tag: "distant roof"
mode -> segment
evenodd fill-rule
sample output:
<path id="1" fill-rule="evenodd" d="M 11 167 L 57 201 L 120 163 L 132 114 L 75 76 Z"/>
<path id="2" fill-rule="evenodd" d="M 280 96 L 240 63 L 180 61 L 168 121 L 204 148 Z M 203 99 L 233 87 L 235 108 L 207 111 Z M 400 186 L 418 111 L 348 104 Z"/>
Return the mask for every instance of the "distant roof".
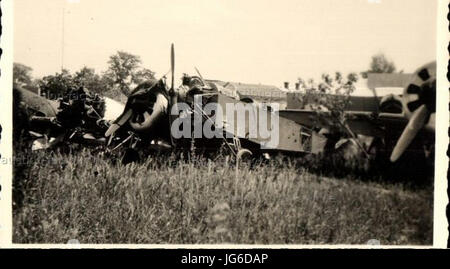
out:
<path id="1" fill-rule="evenodd" d="M 411 78 L 412 74 L 404 73 L 368 73 L 367 79 L 360 78 L 354 85 L 356 89 L 352 95 L 357 96 L 366 96 L 373 95 L 373 90 L 375 89 L 378 96 L 383 96 L 389 94 L 401 95 L 403 93 L 403 89 L 407 86 Z"/>
<path id="2" fill-rule="evenodd" d="M 398 87 L 402 88 L 406 87 L 411 79 L 412 74 L 398 73 L 368 73 L 367 83 L 367 87 L 372 89 L 375 88 Z"/>
<path id="3" fill-rule="evenodd" d="M 280 91 L 280 88 L 276 87 L 276 86 L 260 84 L 255 84 L 236 82 L 227 82 L 216 80 L 209 80 L 216 83 L 226 88 L 239 91 L 240 93 L 244 93 L 255 91 L 268 91 L 266 90 L 275 91 Z"/>
<path id="4" fill-rule="evenodd" d="M 390 94 L 400 95 L 403 93 L 403 89 L 407 86 L 411 78 L 412 74 L 406 73 L 368 73 L 367 79 L 360 78 L 354 85 L 356 90 L 352 94 L 352 96 L 374 96 L 374 88 L 378 97 Z M 284 95 L 286 90 L 271 85 L 255 84 L 235 82 L 226 82 L 218 80 L 207 80 L 216 83 L 223 87 L 240 93 L 240 94 L 256 96 L 261 95 L 267 95 L 280 93 Z"/>

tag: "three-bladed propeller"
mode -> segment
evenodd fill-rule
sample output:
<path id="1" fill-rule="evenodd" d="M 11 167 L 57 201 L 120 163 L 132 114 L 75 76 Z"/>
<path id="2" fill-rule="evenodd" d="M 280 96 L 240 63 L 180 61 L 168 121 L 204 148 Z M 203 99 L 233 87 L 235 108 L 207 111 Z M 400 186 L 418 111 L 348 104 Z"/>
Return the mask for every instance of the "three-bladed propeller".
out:
<path id="1" fill-rule="evenodd" d="M 418 133 L 427 123 L 432 113 L 435 113 L 436 99 L 436 62 L 432 62 L 418 69 L 413 75 L 412 81 L 404 90 L 403 97 L 403 105 L 405 114 L 409 119 L 408 123 L 396 144 L 390 157 L 390 161 L 394 162 L 399 159 Z"/>

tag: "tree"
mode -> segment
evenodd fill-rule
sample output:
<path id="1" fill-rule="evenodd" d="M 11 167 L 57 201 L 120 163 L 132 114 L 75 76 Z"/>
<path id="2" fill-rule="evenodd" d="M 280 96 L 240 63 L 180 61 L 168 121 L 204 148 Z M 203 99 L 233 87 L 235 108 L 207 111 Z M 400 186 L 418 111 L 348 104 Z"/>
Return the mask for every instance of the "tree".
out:
<path id="1" fill-rule="evenodd" d="M 347 133 L 347 129 L 346 124 L 348 116 L 345 112 L 350 104 L 350 95 L 355 89 L 354 85 L 358 79 L 358 75 L 354 73 L 349 73 L 345 80 L 341 72 L 336 72 L 333 76 L 329 74 L 322 74 L 321 81 L 317 83 L 312 79 L 307 80 L 307 82 L 300 78 L 299 79 L 300 83 L 303 83 L 304 93 L 299 99 L 299 101 L 303 109 L 312 109 L 316 114 L 315 121 L 317 121 L 317 126 L 326 126 L 330 129 L 331 133 Z"/>
<path id="2" fill-rule="evenodd" d="M 369 158 L 360 158 L 363 156 L 370 157 L 365 146 L 360 141 L 357 135 L 350 129 L 349 122 L 356 116 L 347 112 L 351 103 L 351 95 L 355 89 L 355 84 L 358 80 L 358 75 L 355 73 L 350 73 L 346 76 L 339 72 L 335 72 L 334 76 L 329 74 L 323 74 L 320 81 L 316 83 L 311 78 L 305 85 L 305 92 L 300 96 L 299 101 L 303 109 L 310 110 L 314 113 L 314 117 L 310 118 L 313 122 L 313 130 L 325 137 L 323 152 L 317 159 L 324 168 L 332 166 L 343 165 L 341 168 L 361 169 L 367 169 L 369 162 Z M 351 145 L 357 145 L 357 155 Z M 355 144 L 345 142 L 352 140 Z"/>
<path id="3" fill-rule="evenodd" d="M 49 99 L 57 99 L 60 97 L 62 97 L 78 86 L 74 82 L 73 77 L 68 70 L 64 69 L 59 73 L 54 74 L 56 75 L 51 75 L 43 77 L 39 82 L 39 86 L 41 90 L 41 94 L 45 95 Z"/>
<path id="4" fill-rule="evenodd" d="M 389 60 L 383 53 L 380 53 L 373 56 L 372 57 L 369 70 L 362 72 L 362 76 L 367 79 L 367 73 L 393 73 L 397 70 L 396 69 L 394 62 Z"/>
<path id="5" fill-rule="evenodd" d="M 369 72 L 374 73 L 392 73 L 396 71 L 396 69 L 395 64 L 391 61 L 388 60 L 384 54 L 377 54 L 372 57 L 372 60 L 370 66 Z"/>
<path id="6" fill-rule="evenodd" d="M 155 77 L 155 72 L 151 71 L 152 70 L 145 68 L 140 69 L 142 70 L 137 71 L 134 77 L 134 79 L 136 84 L 140 84 L 151 79 L 154 79 Z"/>
<path id="7" fill-rule="evenodd" d="M 135 55 L 122 51 L 118 51 L 117 53 L 111 56 L 108 62 L 109 66 L 104 76 L 106 81 L 112 89 L 117 89 L 125 95 L 127 96 L 130 94 L 132 87 L 144 81 L 154 77 L 154 72 L 148 69 L 141 67 L 141 60 L 139 56 Z"/>
<path id="8" fill-rule="evenodd" d="M 14 88 L 19 87 L 38 93 L 39 89 L 36 81 L 32 79 L 31 73 L 33 69 L 30 67 L 20 63 L 14 63 L 13 66 L 13 86 Z"/>
<path id="9" fill-rule="evenodd" d="M 13 63 L 13 84 L 16 85 L 29 84 L 32 82 L 31 71 L 32 73 L 32 68 L 20 63 Z"/>
<path id="10" fill-rule="evenodd" d="M 93 68 L 89 68 L 85 66 L 74 74 L 73 79 L 73 83 L 79 87 L 82 86 L 86 88 L 90 91 L 94 93 L 103 93 L 107 91 L 108 90 L 108 86 L 106 81 L 100 75 L 96 74 L 94 69 Z"/>

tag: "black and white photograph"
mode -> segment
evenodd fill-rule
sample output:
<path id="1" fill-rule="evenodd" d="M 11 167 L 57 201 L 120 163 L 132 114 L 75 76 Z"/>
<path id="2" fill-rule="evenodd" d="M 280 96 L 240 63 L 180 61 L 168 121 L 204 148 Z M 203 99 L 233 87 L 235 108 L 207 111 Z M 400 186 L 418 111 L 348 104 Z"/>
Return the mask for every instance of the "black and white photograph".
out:
<path id="1" fill-rule="evenodd" d="M 448 81 L 436 83 L 440 75 L 438 9 L 446 1 L 414 0 L 245 0 L 131 0 L 14 0 L 12 6 L 12 76 L 9 89 L 11 100 L 0 99 L 12 107 L 12 158 L 1 162 L 11 165 L 11 244 L 92 245 L 103 244 L 168 246 L 172 245 L 245 246 L 346 246 L 379 247 L 387 246 L 432 247 L 448 238 L 436 232 L 448 229 L 437 216 L 445 216 L 442 193 L 447 189 L 446 167 L 439 168 L 438 163 L 449 164 L 444 153 L 449 144 L 438 144 L 436 126 L 444 121 L 443 136 L 448 128 Z"/>

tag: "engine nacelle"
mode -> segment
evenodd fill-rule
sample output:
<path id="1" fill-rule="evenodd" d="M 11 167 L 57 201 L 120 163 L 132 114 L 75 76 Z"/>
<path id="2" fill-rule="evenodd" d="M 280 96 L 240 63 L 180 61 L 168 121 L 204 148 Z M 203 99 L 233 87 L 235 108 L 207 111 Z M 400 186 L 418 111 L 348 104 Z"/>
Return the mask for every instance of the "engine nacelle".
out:
<path id="1" fill-rule="evenodd" d="M 163 81 L 152 80 L 141 84 L 132 92 L 127 101 L 124 112 L 117 121 L 121 125 L 127 122 L 133 130 L 139 133 L 149 133 L 158 128 L 159 124 L 168 117 L 168 111 L 169 101 L 165 85 Z"/>
<path id="2" fill-rule="evenodd" d="M 384 96 L 383 97 L 380 102 L 379 109 L 380 112 L 391 113 L 397 113 L 399 114 L 403 112 L 403 107 L 402 98 L 397 95 L 391 94 Z"/>

